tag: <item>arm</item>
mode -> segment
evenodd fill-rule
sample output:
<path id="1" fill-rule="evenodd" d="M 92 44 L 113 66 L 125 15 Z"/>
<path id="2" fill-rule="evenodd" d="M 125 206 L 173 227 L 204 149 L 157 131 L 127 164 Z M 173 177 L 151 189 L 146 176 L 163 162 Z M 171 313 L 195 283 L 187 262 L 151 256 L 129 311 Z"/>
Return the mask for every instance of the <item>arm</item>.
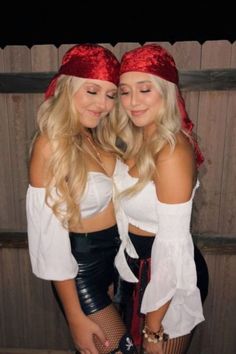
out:
<path id="1" fill-rule="evenodd" d="M 55 288 L 62 303 L 68 323 L 73 340 L 77 349 L 81 351 L 82 350 L 87 350 L 93 354 L 99 354 L 94 344 L 93 337 L 95 334 L 105 346 L 109 345 L 101 328 L 94 322 L 87 317 L 82 310 L 80 304 L 76 289 L 74 278 L 62 281 L 54 281 Z"/>
<path id="2" fill-rule="evenodd" d="M 158 200 L 165 208 L 174 205 L 178 206 L 188 202 L 191 198 L 196 176 L 195 162 L 191 145 L 186 141 L 184 137 L 180 137 L 177 142 L 174 152 L 171 154 L 169 146 L 165 146 L 159 155 L 156 163 L 157 171 L 157 176 L 155 180 L 156 190 Z M 175 287 L 178 287 L 178 276 L 175 274 L 170 274 L 169 279 L 162 279 L 163 284 L 168 284 L 161 297 L 163 300 L 157 310 L 146 312 L 146 325 L 154 332 L 158 332 L 171 303 L 172 298 L 174 295 L 174 290 L 170 291 Z M 181 216 L 171 215 L 172 211 L 166 215 L 161 212 L 158 215 L 158 232 L 156 238 L 164 242 L 168 242 L 179 243 L 175 236 L 171 240 L 167 240 L 165 227 L 168 222 L 174 226 L 175 221 L 179 222 L 181 220 Z M 162 343 L 153 344 L 146 341 L 145 340 L 144 345 L 147 352 L 152 351 L 162 354 Z M 170 269 L 174 271 L 178 268 L 175 264 L 174 255 L 172 259 L 171 250 L 169 257 L 173 265 Z M 163 271 L 163 278 L 165 278 L 165 268 L 161 269 L 162 263 L 158 264 L 159 272 L 158 277 L 161 277 Z M 185 227 L 180 229 L 180 233 L 186 234 Z M 161 244 L 155 246 L 161 250 Z M 175 232 L 175 227 L 173 227 L 172 234 Z M 164 249 L 163 253 L 165 253 L 167 258 L 166 250 Z M 167 244 L 167 248 L 172 246 Z M 155 261 L 151 264 L 155 266 Z"/>
<path id="3" fill-rule="evenodd" d="M 49 143 L 45 137 L 41 136 L 37 138 L 34 146 L 30 163 L 30 183 L 31 185 L 27 200 L 27 211 L 29 246 L 33 270 L 36 275 L 44 279 L 54 280 L 54 284 L 63 306 L 72 336 L 77 349 L 82 350 L 88 349 L 93 354 L 97 354 L 98 352 L 94 344 L 93 335 L 95 335 L 100 339 L 103 344 L 107 340 L 99 326 L 88 318 L 82 311 L 76 289 L 75 281 L 73 277 L 77 274 L 77 264 L 71 254 L 68 233 L 60 224 L 50 208 L 46 206 L 44 201 L 45 193 L 42 191 L 46 184 L 48 173 L 48 162 L 51 155 L 51 151 Z"/>
<path id="4" fill-rule="evenodd" d="M 160 153 L 157 160 L 157 172 L 158 176 L 155 181 L 157 197 L 161 203 L 170 204 L 177 204 L 187 202 L 191 197 L 196 178 L 196 170 L 194 157 L 192 148 L 188 141 L 182 135 L 177 142 L 174 152 L 171 154 L 169 146 L 165 146 L 163 150 Z M 146 315 L 146 322 L 149 328 L 156 332 L 160 327 L 162 321 L 171 301 L 169 301 L 156 311 L 150 312 Z"/>

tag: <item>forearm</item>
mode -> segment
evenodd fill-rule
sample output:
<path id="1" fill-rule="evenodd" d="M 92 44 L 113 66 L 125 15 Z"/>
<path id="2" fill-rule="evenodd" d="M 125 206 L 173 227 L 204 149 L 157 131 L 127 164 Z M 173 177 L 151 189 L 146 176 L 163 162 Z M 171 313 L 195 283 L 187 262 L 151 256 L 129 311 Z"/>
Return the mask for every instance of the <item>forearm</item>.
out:
<path id="1" fill-rule="evenodd" d="M 145 319 L 146 324 L 150 330 L 154 331 L 154 332 L 159 330 L 161 326 L 162 321 L 167 311 L 170 304 L 171 300 L 169 301 L 157 310 L 156 311 L 148 312 Z"/>
<path id="2" fill-rule="evenodd" d="M 69 326 L 72 326 L 80 321 L 84 316 L 84 314 L 81 308 L 78 296 L 74 279 L 68 279 L 70 280 L 59 281 L 55 281 L 53 282 L 64 309 L 65 313 Z"/>

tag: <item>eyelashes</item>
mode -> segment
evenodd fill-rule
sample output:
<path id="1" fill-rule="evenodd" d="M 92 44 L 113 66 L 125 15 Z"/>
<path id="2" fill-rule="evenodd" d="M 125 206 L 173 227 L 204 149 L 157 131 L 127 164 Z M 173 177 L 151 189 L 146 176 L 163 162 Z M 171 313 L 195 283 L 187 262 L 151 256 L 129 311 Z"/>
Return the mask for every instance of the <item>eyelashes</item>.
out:
<path id="1" fill-rule="evenodd" d="M 151 92 L 151 89 L 144 89 L 146 90 L 141 90 L 138 92 L 143 93 L 145 93 L 143 94 Z M 122 91 L 124 92 L 120 92 L 121 97 L 123 95 L 127 95 L 131 92 L 127 91 Z"/>
<path id="2" fill-rule="evenodd" d="M 91 91 L 87 90 L 87 94 L 88 93 L 92 95 L 96 95 L 98 93 L 94 91 Z"/>
<path id="3" fill-rule="evenodd" d="M 115 99 L 117 95 L 116 94 L 112 95 L 108 94 L 106 96 L 110 99 L 114 100 Z M 98 92 L 94 91 L 87 90 L 87 93 L 93 95 L 97 95 L 97 93 Z"/>
<path id="4" fill-rule="evenodd" d="M 114 99 L 113 100 L 118 96 L 116 95 L 112 95 L 114 96 L 110 95 L 108 95 L 106 96 L 110 99 Z"/>

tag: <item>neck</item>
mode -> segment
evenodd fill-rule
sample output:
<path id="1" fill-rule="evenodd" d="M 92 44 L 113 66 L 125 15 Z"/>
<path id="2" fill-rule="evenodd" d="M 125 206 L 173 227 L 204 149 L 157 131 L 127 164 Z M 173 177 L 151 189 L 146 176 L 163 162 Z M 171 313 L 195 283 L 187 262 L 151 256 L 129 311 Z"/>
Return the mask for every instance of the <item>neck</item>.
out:
<path id="1" fill-rule="evenodd" d="M 92 138 L 92 130 L 88 128 L 83 128 L 81 132 L 82 137 L 88 137 Z"/>
<path id="2" fill-rule="evenodd" d="M 156 130 L 157 129 L 156 124 L 153 124 L 149 125 L 145 127 L 144 126 L 143 133 L 144 140 L 148 140 L 153 134 Z"/>

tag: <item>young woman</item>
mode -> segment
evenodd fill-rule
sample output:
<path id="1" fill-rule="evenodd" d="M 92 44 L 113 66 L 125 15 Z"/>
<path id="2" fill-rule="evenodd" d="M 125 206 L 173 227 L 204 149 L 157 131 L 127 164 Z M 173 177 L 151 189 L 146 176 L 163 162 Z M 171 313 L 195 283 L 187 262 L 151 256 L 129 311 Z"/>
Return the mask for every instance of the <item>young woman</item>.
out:
<path id="1" fill-rule="evenodd" d="M 113 139 L 109 127 L 115 104 L 119 74 L 119 63 L 113 54 L 106 48 L 93 44 L 81 44 L 73 47 L 63 56 L 62 64 L 58 72 L 52 80 L 46 92 L 46 99 L 42 104 L 38 113 L 39 132 L 34 142 L 29 169 L 30 184 L 27 193 L 27 212 L 29 249 L 33 272 L 37 277 L 52 281 L 61 302 L 77 351 L 86 354 L 125 352 L 131 353 L 135 352 L 131 338 L 127 335 L 125 327 L 111 300 L 111 287 L 115 280 L 114 259 L 119 245 L 119 241 L 112 201 L 112 178 L 116 164 L 115 155 L 106 148 L 106 140 Z"/>
<path id="2" fill-rule="evenodd" d="M 178 86 L 178 72 L 172 56 L 163 48 L 152 43 L 125 53 L 121 61 L 119 91 L 121 104 L 119 117 L 116 121 L 117 136 L 125 142 L 123 157 L 127 164 L 118 161 L 115 175 L 117 223 L 119 227 L 122 242 L 115 261 L 122 279 L 120 292 L 124 318 L 130 329 L 135 343 L 140 348 L 144 347 L 146 353 L 167 354 L 186 353 L 192 329 L 203 320 L 201 296 L 203 301 L 207 293 L 208 277 L 206 264 L 199 250 L 195 248 L 195 265 L 194 256 L 194 248 L 190 231 L 190 223 L 193 198 L 199 183 L 197 176 L 197 168 L 203 160 L 201 153 L 191 134 L 193 126 L 187 115 Z M 201 276 L 197 278 L 196 266 Z"/>

